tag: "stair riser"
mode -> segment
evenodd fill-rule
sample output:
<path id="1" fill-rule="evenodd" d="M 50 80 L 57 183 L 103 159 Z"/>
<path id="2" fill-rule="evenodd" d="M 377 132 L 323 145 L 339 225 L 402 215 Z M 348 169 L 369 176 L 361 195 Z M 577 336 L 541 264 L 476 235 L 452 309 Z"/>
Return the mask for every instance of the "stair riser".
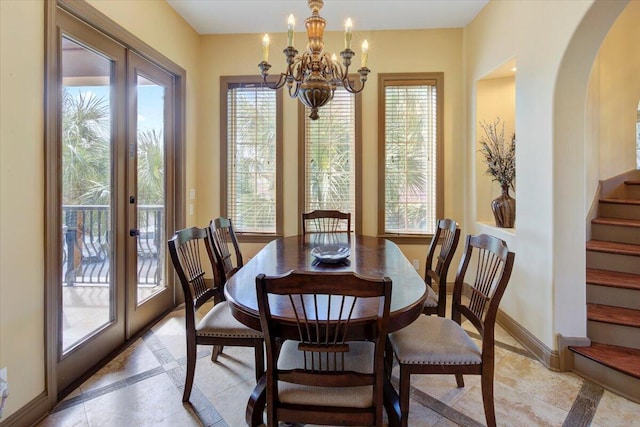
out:
<path id="1" fill-rule="evenodd" d="M 594 240 L 600 240 L 612 242 L 635 244 L 640 244 L 640 227 L 632 227 L 618 226 L 592 223 L 592 234 L 591 238 Z"/>
<path id="2" fill-rule="evenodd" d="M 600 343 L 640 349 L 640 328 L 636 328 L 628 326 L 619 325 L 588 320 L 587 323 L 587 335 L 592 341 Z"/>
<path id="3" fill-rule="evenodd" d="M 636 219 L 640 219 L 640 205 L 619 204 L 613 203 L 603 203 L 599 203 L 598 216 L 602 217 L 613 218 Z"/>
<path id="4" fill-rule="evenodd" d="M 627 375 L 603 365 L 590 359 L 578 354 L 574 354 L 574 367 L 573 371 L 579 375 L 589 380 L 598 384 L 607 389 L 623 396 L 640 404 L 640 379 Z"/>
<path id="5" fill-rule="evenodd" d="M 617 197 L 628 199 L 640 199 L 640 185 L 625 185 L 621 190 L 620 196 Z"/>
<path id="6" fill-rule="evenodd" d="M 640 306 L 640 290 L 629 289 L 587 284 L 587 288 L 586 297 L 587 303 L 592 303 L 632 309 L 638 309 Z"/>
<path id="7" fill-rule="evenodd" d="M 623 272 L 635 274 L 640 274 L 640 257 L 636 256 L 623 255 L 592 251 L 586 250 L 586 264 L 587 268 L 591 268 Z"/>

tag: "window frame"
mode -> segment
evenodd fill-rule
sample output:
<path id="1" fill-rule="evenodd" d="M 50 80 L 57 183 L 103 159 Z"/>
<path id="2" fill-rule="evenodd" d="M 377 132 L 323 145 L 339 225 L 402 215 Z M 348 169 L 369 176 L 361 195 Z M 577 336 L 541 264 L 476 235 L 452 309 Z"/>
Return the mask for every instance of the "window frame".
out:
<path id="1" fill-rule="evenodd" d="M 444 218 L 444 89 L 444 72 L 426 72 L 424 73 L 378 73 L 378 236 L 383 237 L 398 243 L 427 244 L 431 238 L 433 234 L 403 233 L 389 233 L 385 231 L 386 185 L 386 108 L 385 87 L 391 85 L 414 86 L 426 81 L 435 81 L 436 95 L 436 182 L 435 212 L 436 218 Z"/>
<path id="2" fill-rule="evenodd" d="M 275 90 L 276 104 L 276 199 L 276 229 L 275 233 L 252 233 L 235 230 L 239 242 L 254 243 L 265 243 L 283 236 L 283 119 L 282 90 Z M 246 84 L 263 85 L 262 79 L 257 76 L 220 76 L 220 208 L 221 216 L 228 217 L 228 202 L 227 197 L 228 183 L 228 121 L 227 96 L 229 85 Z"/>
<path id="3" fill-rule="evenodd" d="M 362 234 L 362 96 L 359 94 L 354 94 L 354 101 L 355 117 L 354 128 L 355 150 L 354 156 L 355 162 L 355 197 L 354 204 L 355 210 L 352 214 L 355 224 L 353 231 L 358 235 Z M 298 218 L 298 228 L 299 234 L 302 234 L 302 214 L 305 210 L 306 202 L 306 187 L 305 183 L 306 169 L 306 163 L 305 159 L 306 153 L 306 107 L 300 102 L 298 106 L 298 209 L 299 213 Z M 350 76 L 350 81 L 360 77 L 354 76 Z"/>

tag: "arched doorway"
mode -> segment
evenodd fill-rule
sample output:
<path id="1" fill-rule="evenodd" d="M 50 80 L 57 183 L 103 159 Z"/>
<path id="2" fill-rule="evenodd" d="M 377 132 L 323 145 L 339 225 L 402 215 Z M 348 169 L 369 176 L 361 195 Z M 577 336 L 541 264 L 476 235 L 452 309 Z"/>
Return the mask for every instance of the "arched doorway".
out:
<path id="1" fill-rule="evenodd" d="M 586 235 L 584 219 L 585 193 L 585 182 L 586 96 L 593 63 L 602 42 L 611 27 L 628 2 L 594 2 L 573 35 L 559 68 L 554 99 L 554 151 L 553 170 L 554 178 L 553 211 L 554 235 L 564 237 L 555 239 L 553 244 L 554 262 L 554 330 L 562 335 L 572 337 L 586 337 L 585 292 L 585 246 Z"/>

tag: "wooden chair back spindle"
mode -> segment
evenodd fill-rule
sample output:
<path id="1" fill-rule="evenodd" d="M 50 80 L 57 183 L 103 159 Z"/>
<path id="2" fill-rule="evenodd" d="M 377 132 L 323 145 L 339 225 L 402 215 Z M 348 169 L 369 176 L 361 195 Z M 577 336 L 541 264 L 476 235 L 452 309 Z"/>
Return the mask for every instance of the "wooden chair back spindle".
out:
<path id="1" fill-rule="evenodd" d="M 460 229 L 455 221 L 451 219 L 441 219 L 437 221 L 436 231 L 431 241 L 426 260 L 425 275 L 425 282 L 438 292 L 437 299 L 437 305 L 429 304 L 424 306 L 423 313 L 428 315 L 435 314 L 441 317 L 445 317 L 446 301 L 446 283 L 448 271 L 457 247 L 460 235 Z M 440 246 L 440 251 L 436 254 L 437 246 Z"/>
<path id="2" fill-rule="evenodd" d="M 267 395 L 268 425 L 277 425 L 277 420 L 330 425 L 382 425 L 382 412 L 384 372 L 384 353 L 390 308 L 391 280 L 387 278 L 377 279 L 365 278 L 352 273 L 291 273 L 276 277 L 257 276 L 256 283 L 259 312 L 267 349 Z M 371 405 L 354 408 L 315 404 L 318 393 L 335 393 L 335 388 L 371 386 L 369 398 Z M 294 397 L 308 403 L 280 401 L 279 390 L 283 382 L 303 387 L 297 390 Z M 373 347 L 371 360 L 354 369 L 354 352 L 361 352 L 362 345 Z M 299 364 L 282 366 L 279 359 L 300 360 Z M 330 386 L 334 392 L 321 389 Z M 362 389 L 355 389 L 354 393 L 362 393 Z M 313 386 L 310 390 L 304 386 Z M 308 392 L 310 396 L 302 397 Z"/>
<path id="3" fill-rule="evenodd" d="M 329 233 L 344 232 L 349 233 L 351 230 L 351 213 L 345 213 L 335 210 L 315 210 L 311 212 L 302 214 L 302 225 L 303 235 L 311 232 L 318 233 Z"/>
<path id="4" fill-rule="evenodd" d="M 243 266 L 243 259 L 231 220 L 223 217 L 219 217 L 209 223 L 208 236 L 212 243 L 212 247 L 214 254 L 215 264 L 222 282 L 217 285 L 223 287 L 226 282 L 237 270 Z M 235 258 L 235 266 L 234 263 L 234 256 Z"/>
<path id="5" fill-rule="evenodd" d="M 179 278 L 185 297 L 187 311 L 197 310 L 216 293 L 217 290 L 208 286 L 204 280 L 205 270 L 203 266 L 201 257 L 205 252 L 208 245 L 206 231 L 197 227 L 193 227 L 178 231 L 172 239 L 168 242 L 170 255 L 177 274 Z"/>
<path id="6" fill-rule="evenodd" d="M 452 319 L 459 323 L 462 315 L 472 323 L 484 338 L 485 326 L 490 322 L 492 331 L 497 314 L 498 306 L 509 280 L 513 263 L 514 254 L 509 252 L 507 246 L 497 239 L 493 239 L 486 235 L 468 236 L 465 250 L 464 259 L 456 278 L 452 306 Z M 475 264 L 472 280 L 466 280 L 468 271 L 472 260 Z"/>

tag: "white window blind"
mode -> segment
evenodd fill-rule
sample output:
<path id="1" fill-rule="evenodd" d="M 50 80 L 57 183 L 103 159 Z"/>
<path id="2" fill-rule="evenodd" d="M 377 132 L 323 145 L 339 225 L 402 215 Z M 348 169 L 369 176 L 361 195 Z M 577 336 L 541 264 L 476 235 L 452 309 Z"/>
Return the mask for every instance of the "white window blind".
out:
<path id="1" fill-rule="evenodd" d="M 276 91 L 253 84 L 228 84 L 227 92 L 227 215 L 233 222 L 235 230 L 240 233 L 276 233 L 276 175 L 277 171 L 276 152 Z"/>
<path id="2" fill-rule="evenodd" d="M 304 153 L 305 169 L 304 184 L 305 194 L 304 211 L 308 212 L 319 209 L 326 210 L 337 210 L 347 213 L 351 213 L 351 225 L 355 229 L 356 207 L 356 181 L 355 158 L 356 149 L 355 124 L 355 95 L 348 92 L 342 87 L 338 87 L 335 91 L 333 99 L 326 105 L 322 107 L 319 119 L 313 121 L 308 117 L 310 109 L 305 108 L 305 130 Z"/>
<path id="3" fill-rule="evenodd" d="M 436 210 L 436 184 L 437 162 L 436 158 L 437 138 L 437 93 L 435 81 L 403 82 L 389 81 L 385 86 L 384 99 L 385 116 L 385 162 L 384 166 L 385 176 L 385 217 L 384 224 L 386 234 L 431 234 L 435 232 Z"/>

